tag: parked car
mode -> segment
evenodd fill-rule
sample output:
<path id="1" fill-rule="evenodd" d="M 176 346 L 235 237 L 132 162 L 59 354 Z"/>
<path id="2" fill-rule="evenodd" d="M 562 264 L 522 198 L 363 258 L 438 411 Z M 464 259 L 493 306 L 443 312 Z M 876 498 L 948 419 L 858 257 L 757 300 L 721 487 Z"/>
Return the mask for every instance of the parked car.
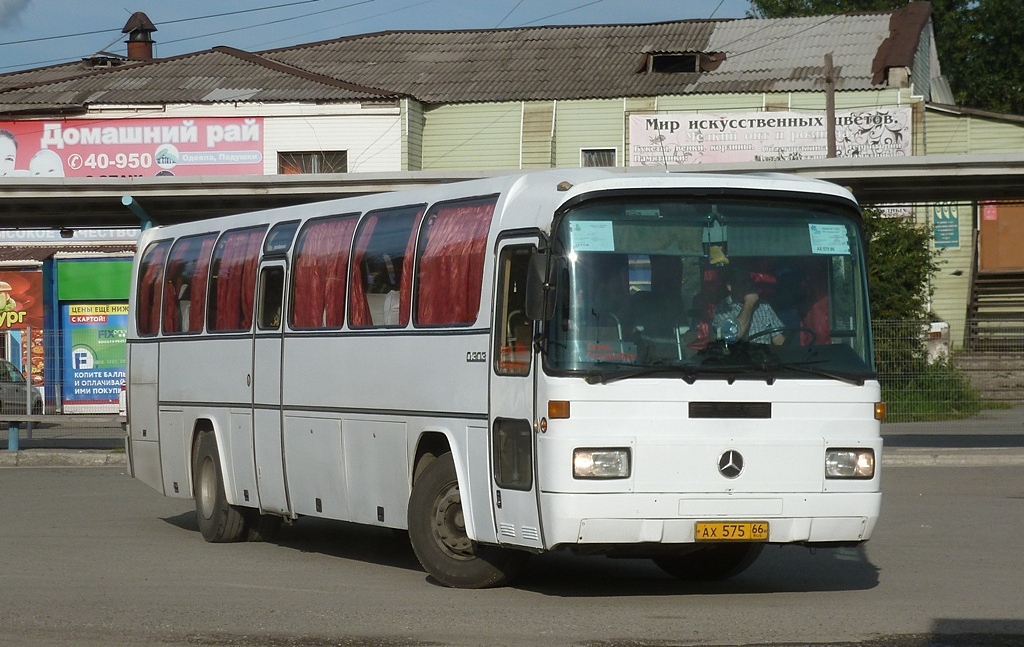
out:
<path id="1" fill-rule="evenodd" d="M 26 396 L 27 382 L 24 376 L 10 361 L 0 360 L 0 413 L 14 415 L 26 415 L 26 405 L 28 401 Z M 43 412 L 43 402 L 42 397 L 37 389 L 31 387 L 31 413 L 40 416 Z"/>

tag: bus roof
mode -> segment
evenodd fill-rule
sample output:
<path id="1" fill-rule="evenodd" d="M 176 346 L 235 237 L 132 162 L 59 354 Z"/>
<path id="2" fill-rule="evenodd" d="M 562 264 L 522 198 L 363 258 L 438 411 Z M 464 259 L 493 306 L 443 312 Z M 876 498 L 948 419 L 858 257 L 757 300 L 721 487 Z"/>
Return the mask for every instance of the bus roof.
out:
<path id="1" fill-rule="evenodd" d="M 640 172 L 623 169 L 572 168 L 544 170 L 436 185 L 431 187 L 322 201 L 151 228 L 145 231 L 139 241 L 139 252 L 152 240 L 290 220 L 301 220 L 332 215 L 355 214 L 373 210 L 500 194 L 497 218 L 501 229 L 532 228 L 549 231 L 554 213 L 566 202 L 594 192 L 655 189 L 766 191 L 825 196 L 857 204 L 851 193 L 838 185 L 824 181 L 777 173 L 737 174 L 717 174 L 694 172 L 663 173 Z M 515 209 L 505 208 L 514 201 Z"/>

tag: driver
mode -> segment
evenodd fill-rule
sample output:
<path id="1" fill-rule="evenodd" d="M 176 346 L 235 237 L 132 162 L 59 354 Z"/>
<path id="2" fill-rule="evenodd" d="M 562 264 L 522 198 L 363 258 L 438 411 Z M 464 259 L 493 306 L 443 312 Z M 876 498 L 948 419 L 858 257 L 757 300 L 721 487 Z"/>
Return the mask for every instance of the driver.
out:
<path id="1" fill-rule="evenodd" d="M 726 270 L 725 283 L 729 293 L 717 306 L 712 323 L 715 328 L 721 331 L 720 337 L 728 338 L 735 337 L 729 341 L 748 339 L 755 343 L 782 345 L 786 341 L 783 332 L 784 324 L 770 305 L 762 301 L 751 280 L 749 271 L 745 268 L 730 265 Z"/>

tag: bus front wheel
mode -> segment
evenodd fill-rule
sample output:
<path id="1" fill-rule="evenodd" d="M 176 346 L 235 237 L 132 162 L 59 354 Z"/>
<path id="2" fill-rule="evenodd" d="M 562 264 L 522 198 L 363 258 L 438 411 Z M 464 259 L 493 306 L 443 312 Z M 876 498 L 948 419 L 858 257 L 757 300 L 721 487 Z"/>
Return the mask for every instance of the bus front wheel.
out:
<path id="1" fill-rule="evenodd" d="M 485 588 L 507 584 L 520 569 L 527 554 L 518 551 L 476 544 L 467 535 L 458 483 L 452 454 L 446 453 L 429 463 L 414 483 L 409 504 L 408 521 L 410 542 L 418 559 L 428 573 L 445 586 L 461 588 Z"/>
<path id="2" fill-rule="evenodd" d="M 219 454 L 215 434 L 211 431 L 204 431 L 199 434 L 193 454 L 193 473 L 197 518 L 200 531 L 206 541 L 218 543 L 239 541 L 245 537 L 246 529 L 245 519 L 241 511 L 227 503 L 219 461 Z"/>

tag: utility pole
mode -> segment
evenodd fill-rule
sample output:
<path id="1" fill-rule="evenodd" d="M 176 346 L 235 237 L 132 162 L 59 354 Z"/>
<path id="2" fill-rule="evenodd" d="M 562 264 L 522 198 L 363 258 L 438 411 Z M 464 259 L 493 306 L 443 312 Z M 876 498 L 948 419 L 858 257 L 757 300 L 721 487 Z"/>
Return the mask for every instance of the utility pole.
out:
<path id="1" fill-rule="evenodd" d="M 836 73 L 833 66 L 832 51 L 825 54 L 824 59 L 825 67 L 826 103 L 827 158 L 836 158 L 836 126 L 835 103 Z"/>

